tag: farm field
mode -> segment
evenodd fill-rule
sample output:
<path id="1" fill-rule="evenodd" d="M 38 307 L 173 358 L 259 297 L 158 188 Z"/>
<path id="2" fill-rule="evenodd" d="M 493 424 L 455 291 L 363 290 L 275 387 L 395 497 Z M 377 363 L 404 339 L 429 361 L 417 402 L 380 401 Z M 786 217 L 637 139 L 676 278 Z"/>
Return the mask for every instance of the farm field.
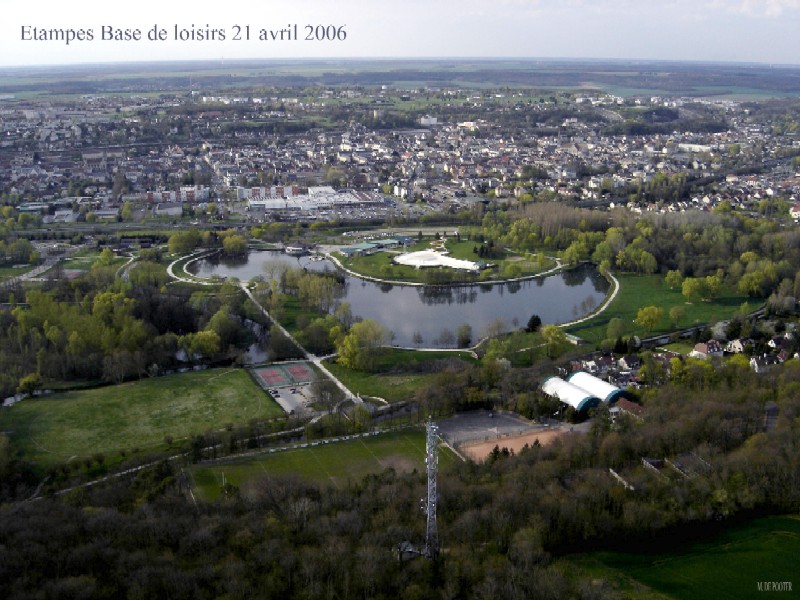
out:
<path id="1" fill-rule="evenodd" d="M 111 460 L 119 451 L 166 449 L 165 437 L 170 436 L 176 441 L 213 429 L 222 429 L 228 424 L 246 423 L 253 418 L 275 418 L 284 414 L 278 405 L 254 383 L 244 370 L 212 369 L 206 371 L 178 374 L 86 390 L 74 391 L 26 400 L 0 412 L 0 430 L 8 433 L 25 458 L 45 467 L 73 459 L 79 459 L 101 453 Z"/>
<path id="2" fill-rule="evenodd" d="M 597 552 L 568 559 L 572 564 L 594 576 L 615 582 L 623 587 L 628 598 L 678 598 L 684 600 L 753 598 L 768 593 L 759 591 L 758 582 L 793 582 L 793 590 L 787 597 L 797 594 L 797 557 L 800 553 L 800 515 L 761 518 L 732 528 L 701 542 L 693 543 L 673 552 L 643 553 Z"/>
<path id="3" fill-rule="evenodd" d="M 337 486 L 349 480 L 358 480 L 369 474 L 381 472 L 390 467 L 399 472 L 408 472 L 416 469 L 422 472 L 425 468 L 425 431 L 420 428 L 393 432 L 329 443 L 313 442 L 302 448 L 288 450 L 209 467 L 196 466 L 191 469 L 195 484 L 195 489 L 199 497 L 209 501 L 215 500 L 221 493 L 224 472 L 225 483 L 238 487 L 246 495 L 249 484 L 261 475 L 295 473 L 312 480 Z M 439 463 L 442 468 L 457 460 L 452 452 L 442 447 L 439 453 Z"/>
<path id="4" fill-rule="evenodd" d="M 664 282 L 663 275 L 649 275 L 617 274 L 620 285 L 620 291 L 615 299 L 605 311 L 590 320 L 567 328 L 566 331 L 591 343 L 598 343 L 607 337 L 607 329 L 609 321 L 614 318 L 621 318 L 625 327 L 624 336 L 635 335 L 643 336 L 665 334 L 680 329 L 730 318 L 739 312 L 743 304 L 747 303 L 747 312 L 756 310 L 763 302 L 739 294 L 729 289 L 724 290 L 719 298 L 709 302 L 703 301 L 689 303 L 679 289 L 670 289 Z M 650 333 L 634 322 L 638 309 L 653 305 L 661 308 L 664 313 L 661 320 Z M 669 313 L 674 306 L 681 306 L 684 310 L 684 315 L 677 325 L 670 320 Z"/>

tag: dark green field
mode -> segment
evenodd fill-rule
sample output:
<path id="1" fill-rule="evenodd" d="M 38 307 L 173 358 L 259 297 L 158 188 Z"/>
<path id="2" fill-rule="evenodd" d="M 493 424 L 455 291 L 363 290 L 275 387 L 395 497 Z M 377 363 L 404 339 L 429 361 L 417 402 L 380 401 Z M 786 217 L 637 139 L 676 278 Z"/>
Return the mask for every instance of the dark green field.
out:
<path id="1" fill-rule="evenodd" d="M 571 562 L 591 575 L 611 581 L 623 588 L 626 598 L 674 598 L 684 600 L 704 600 L 712 598 L 721 600 L 764 597 L 796 597 L 800 591 L 800 568 L 797 561 L 800 556 L 800 516 L 778 516 L 758 519 L 745 525 L 737 526 L 705 541 L 692 544 L 677 551 L 651 554 L 640 553 L 600 552 L 570 558 Z M 792 593 L 759 592 L 758 582 L 792 582 Z"/>
<path id="2" fill-rule="evenodd" d="M 306 448 L 261 455 L 257 457 L 210 467 L 193 467 L 192 472 L 198 496 L 211 502 L 220 495 L 224 473 L 225 483 L 238 487 L 245 493 L 250 482 L 264 474 L 296 473 L 312 480 L 336 486 L 347 480 L 358 480 L 371 473 L 379 473 L 388 468 L 392 468 L 399 472 L 425 469 L 425 432 L 420 428 L 388 433 L 340 442 L 308 444 Z M 442 448 L 439 457 L 440 465 L 445 467 L 457 459 L 450 451 Z"/>
<path id="3" fill-rule="evenodd" d="M 471 362 L 475 360 L 468 351 L 418 351 L 398 349 L 386 349 L 381 357 L 378 372 L 372 373 L 347 369 L 334 362 L 326 361 L 326 367 L 352 391 L 357 394 L 382 398 L 389 402 L 412 400 L 417 389 L 435 380 L 438 372 L 414 372 L 412 364 L 452 358 L 457 358 Z"/>
<path id="4" fill-rule="evenodd" d="M 46 466 L 101 453 L 107 456 L 122 450 L 166 450 L 165 437 L 170 435 L 175 441 L 213 429 L 222 429 L 228 424 L 243 424 L 254 418 L 271 418 L 284 415 L 282 409 L 241 370 L 214 369 L 205 371 L 184 373 L 93 389 L 57 394 L 43 398 L 26 400 L 0 412 L 0 430 L 8 433 L 25 458 Z"/>

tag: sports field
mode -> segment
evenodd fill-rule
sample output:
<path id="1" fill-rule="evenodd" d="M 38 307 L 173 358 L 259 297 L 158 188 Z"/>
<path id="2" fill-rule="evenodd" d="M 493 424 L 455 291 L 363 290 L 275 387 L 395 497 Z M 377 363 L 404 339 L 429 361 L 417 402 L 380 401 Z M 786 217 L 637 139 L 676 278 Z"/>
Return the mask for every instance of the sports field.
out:
<path id="1" fill-rule="evenodd" d="M 734 600 L 772 596 L 795 597 L 800 593 L 800 569 L 797 564 L 800 553 L 800 515 L 769 517 L 758 519 L 744 525 L 735 526 L 712 538 L 673 551 L 654 554 L 607 552 L 598 552 L 571 558 L 570 562 L 597 577 L 616 582 L 627 589 L 626 598 L 678 598 L 682 600 L 703 600 L 707 599 Z M 765 592 L 765 582 L 791 584 L 791 590 Z M 647 586 L 650 590 L 642 590 L 642 586 Z"/>
<path id="2" fill-rule="evenodd" d="M 166 449 L 165 438 L 170 435 L 175 441 L 213 429 L 222 429 L 228 424 L 246 423 L 254 418 L 272 418 L 284 415 L 282 409 L 240 369 L 212 369 L 198 372 L 189 372 L 99 388 L 56 394 L 44 398 L 28 399 L 0 412 L 0 430 L 8 433 L 27 460 L 32 460 L 45 467 L 50 465 L 103 453 L 110 460 L 120 451 Z"/>
<path id="3" fill-rule="evenodd" d="M 543 447 L 548 445 L 569 431 L 564 427 L 555 427 L 546 429 L 542 428 L 534 431 L 486 441 L 476 441 L 463 443 L 457 448 L 460 452 L 476 462 L 482 462 L 490 455 L 495 447 L 505 448 L 518 454 L 526 446 L 532 446 L 538 442 Z"/>
<path id="4" fill-rule="evenodd" d="M 192 469 L 197 495 L 206 500 L 213 501 L 220 495 L 224 473 L 225 482 L 240 488 L 244 496 L 248 493 L 250 483 L 265 473 L 274 474 L 297 473 L 312 480 L 337 486 L 348 480 L 358 480 L 371 473 L 379 473 L 390 467 L 399 472 L 409 472 L 415 470 L 425 471 L 425 433 L 421 428 L 393 432 L 342 441 L 324 443 L 320 441 L 308 443 L 305 448 L 292 449 L 207 467 L 197 466 Z M 444 468 L 458 459 L 445 447 L 441 447 L 439 453 L 439 465 Z"/>
<path id="5" fill-rule="evenodd" d="M 303 363 L 293 363 L 285 365 L 271 365 L 266 367 L 262 367 L 252 370 L 256 377 L 262 383 L 263 387 L 278 387 L 300 383 L 311 382 L 316 378 L 314 371 L 307 365 Z"/>

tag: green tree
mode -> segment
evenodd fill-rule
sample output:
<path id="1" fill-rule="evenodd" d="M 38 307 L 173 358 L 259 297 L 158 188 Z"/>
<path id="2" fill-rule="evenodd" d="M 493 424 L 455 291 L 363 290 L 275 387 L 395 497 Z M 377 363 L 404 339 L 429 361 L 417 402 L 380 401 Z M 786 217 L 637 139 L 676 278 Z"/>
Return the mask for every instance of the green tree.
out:
<path id="1" fill-rule="evenodd" d="M 682 273 L 678 270 L 669 270 L 665 276 L 665 282 L 671 290 L 680 287 L 683 282 L 683 277 Z"/>
<path id="2" fill-rule="evenodd" d="M 129 200 L 123 203 L 121 210 L 121 214 L 122 220 L 128 222 L 133 220 L 134 211 L 133 210 L 133 205 Z"/>
<path id="3" fill-rule="evenodd" d="M 222 243 L 223 243 L 223 253 L 229 256 L 242 256 L 246 254 L 248 245 L 245 237 L 238 234 L 224 236 Z"/>
<path id="4" fill-rule="evenodd" d="M 18 393 L 26 394 L 30 394 L 41 388 L 43 384 L 43 380 L 40 374 L 36 373 L 31 373 L 21 378 L 17 390 Z"/>
<path id="5" fill-rule="evenodd" d="M 101 251 L 99 259 L 99 263 L 104 266 L 109 266 L 113 263 L 114 257 L 114 252 L 110 248 L 106 248 Z"/>
<path id="6" fill-rule="evenodd" d="M 533 314 L 529 319 L 525 328 L 525 332 L 532 333 L 538 331 L 542 325 L 542 321 L 538 314 Z"/>
<path id="7" fill-rule="evenodd" d="M 564 352 L 569 342 L 568 341 L 566 335 L 562 329 L 555 325 L 550 324 L 542 327 L 541 334 L 545 345 L 547 356 L 554 359 Z"/>
<path id="8" fill-rule="evenodd" d="M 215 332 L 210 330 L 200 331 L 201 332 L 187 334 L 179 339 L 179 345 L 184 348 L 191 360 L 195 361 L 201 358 L 210 358 L 216 355 L 220 352 L 220 340 L 219 335 Z"/>
<path id="9" fill-rule="evenodd" d="M 622 319 L 618 317 L 614 317 L 608 323 L 606 335 L 608 339 L 615 340 L 621 337 L 625 332 L 625 325 Z"/>
<path id="10" fill-rule="evenodd" d="M 469 346 L 471 342 L 472 338 L 472 328 L 469 324 L 466 323 L 459 325 L 456 331 L 456 336 L 457 346 L 460 348 L 465 348 Z"/>
<path id="11" fill-rule="evenodd" d="M 652 331 L 661 319 L 663 315 L 662 309 L 656 306 L 650 306 L 641 308 L 637 311 L 636 322 L 641 326 L 649 333 Z"/>
<path id="12" fill-rule="evenodd" d="M 389 333 L 383 326 L 370 318 L 353 325 L 347 335 L 337 342 L 338 362 L 344 366 L 355 370 L 370 371 L 377 367 L 382 347 L 388 343 L 390 338 Z"/>
<path id="13" fill-rule="evenodd" d="M 194 229 L 188 229 L 176 232 L 171 235 L 168 241 L 168 246 L 170 253 L 178 255 L 187 254 L 193 251 L 200 244 L 201 240 L 200 233 Z"/>
<path id="14" fill-rule="evenodd" d="M 695 302 L 701 300 L 705 297 L 705 284 L 704 279 L 688 277 L 684 279 L 682 286 L 682 294 L 691 302 Z"/>
<path id="15" fill-rule="evenodd" d="M 680 305 L 676 305 L 669 309 L 669 316 L 671 320 L 675 327 L 679 327 L 681 323 L 685 317 L 686 312 L 685 307 Z"/>

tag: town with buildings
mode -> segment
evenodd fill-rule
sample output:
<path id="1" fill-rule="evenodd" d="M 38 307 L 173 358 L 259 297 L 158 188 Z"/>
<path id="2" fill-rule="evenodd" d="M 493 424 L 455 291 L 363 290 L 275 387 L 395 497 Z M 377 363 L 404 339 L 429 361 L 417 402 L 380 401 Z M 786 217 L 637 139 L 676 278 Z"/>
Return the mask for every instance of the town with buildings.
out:
<path id="1" fill-rule="evenodd" d="M 0 598 L 442 598 L 575 598 L 586 599 L 750 597 L 757 588 L 791 590 L 800 534 L 800 113 L 798 69 L 715 65 L 474 63 L 409 62 L 319 63 L 281 65 L 225 61 L 121 70 L 79 66 L 75 73 L 0 71 Z"/>
<path id="2" fill-rule="evenodd" d="M 6 101 L 0 104 L 0 192 L 25 211 L 66 222 L 83 220 L 91 212 L 97 220 L 120 219 L 123 202 L 131 202 L 146 215 L 173 217 L 213 202 L 220 213 L 246 208 L 246 221 L 269 219 L 380 222 L 388 217 L 410 220 L 432 213 L 456 213 L 476 202 L 524 203 L 535 201 L 563 202 L 601 209 L 623 206 L 632 211 L 660 213 L 711 210 L 720 206 L 757 211 L 763 200 L 780 199 L 794 208 L 800 189 L 796 166 L 790 160 L 800 152 L 800 141 L 776 118 L 764 117 L 746 102 L 708 98 L 621 97 L 567 93 L 538 98 L 526 91 L 485 92 L 451 89 L 320 89 L 298 98 L 294 89 L 274 90 L 270 97 L 178 95 L 162 97 L 84 97 L 67 103 Z"/>

